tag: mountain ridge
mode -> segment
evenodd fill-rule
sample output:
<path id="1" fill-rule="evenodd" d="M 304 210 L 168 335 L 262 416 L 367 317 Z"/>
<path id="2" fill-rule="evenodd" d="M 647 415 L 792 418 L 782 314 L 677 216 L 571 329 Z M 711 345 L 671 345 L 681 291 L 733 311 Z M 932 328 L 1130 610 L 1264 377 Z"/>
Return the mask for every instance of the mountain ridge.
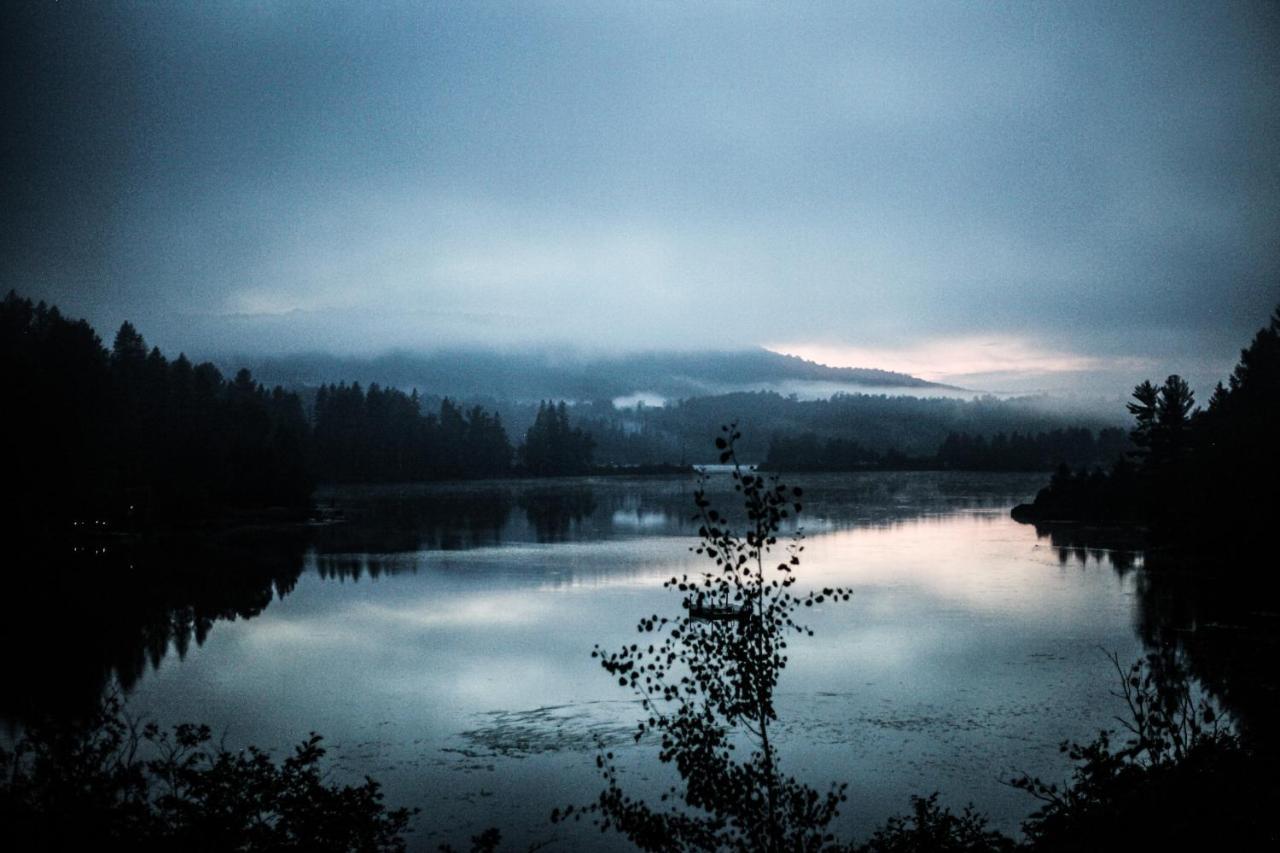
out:
<path id="1" fill-rule="evenodd" d="M 846 386 L 849 392 L 883 393 L 890 389 L 935 392 L 962 390 L 905 374 L 872 368 L 834 367 L 761 348 L 691 352 L 657 350 L 625 354 L 591 355 L 550 350 L 512 351 L 445 349 L 429 352 L 395 350 L 373 357 L 308 354 L 221 359 L 227 364 L 247 365 L 261 381 L 305 388 L 335 382 L 374 383 L 441 396 L 505 398 L 519 400 L 558 398 L 577 400 L 613 399 L 638 394 L 673 399 L 799 383 Z"/>

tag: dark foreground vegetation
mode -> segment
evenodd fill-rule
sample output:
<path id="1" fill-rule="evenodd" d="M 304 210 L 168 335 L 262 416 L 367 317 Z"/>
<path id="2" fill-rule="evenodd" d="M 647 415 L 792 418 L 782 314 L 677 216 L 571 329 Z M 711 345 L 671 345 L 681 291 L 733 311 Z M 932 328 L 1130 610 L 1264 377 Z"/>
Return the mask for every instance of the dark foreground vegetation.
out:
<path id="1" fill-rule="evenodd" d="M 1272 816 L 1280 800 L 1275 756 L 1249 742 L 1226 725 L 1216 704 L 1196 697 L 1189 676 L 1173 651 L 1164 649 L 1124 669 L 1114 658 L 1120 691 L 1128 709 L 1118 731 L 1103 731 L 1090 743 L 1063 742 L 1061 748 L 1075 764 L 1070 780 L 1047 781 L 1025 775 L 1009 781 L 1041 804 L 1023 823 L 1019 840 L 990 829 L 986 818 L 969 807 L 958 814 L 938 805 L 936 796 L 913 798 L 911 814 L 891 820 L 866 843 L 844 848 L 865 853 L 967 853 L 1011 851 L 1106 851 L 1226 849 L 1250 851 L 1272 849 L 1280 834 Z"/>
<path id="2" fill-rule="evenodd" d="M 47 722 L 28 728 L 12 750 L 0 749 L 0 817 L 10 849 L 33 850 L 123 849 L 149 851 L 399 851 L 405 849 L 404 836 L 412 811 L 386 808 L 378 783 L 367 778 L 358 786 L 327 782 L 320 762 L 325 754 L 321 738 L 313 733 L 280 762 L 256 747 L 235 751 L 214 744 L 207 726 L 182 724 L 167 731 L 126 717 L 118 700 L 109 696 L 90 717 L 73 722 Z"/>
<path id="3" fill-rule="evenodd" d="M 673 577 L 663 585 L 682 594 L 681 613 L 671 619 L 657 614 L 641 618 L 636 627 L 641 641 L 612 652 L 597 647 L 592 653 L 612 677 L 635 693 L 645 717 L 637 724 L 636 741 L 653 732 L 661 738 L 660 762 L 674 765 L 680 779 L 656 804 L 630 798 L 609 752 L 597 759 L 606 784 L 597 802 L 554 812 L 552 820 L 588 817 L 603 830 L 616 829 L 645 850 L 744 850 L 779 851 L 823 849 L 832 838 L 826 829 L 846 797 L 842 784 L 821 793 L 784 772 L 770 733 L 779 724 L 774 698 L 778 680 L 788 661 L 788 640 L 814 632 L 797 620 L 806 607 L 849 599 L 849 591 L 838 587 L 793 594 L 801 545 L 798 538 L 784 548 L 784 556 L 772 557 L 783 521 L 802 510 L 802 491 L 741 468 L 733 447 L 740 435 L 734 426 L 717 440 L 721 463 L 732 463 L 734 488 L 742 497 L 742 510 L 727 518 L 708 501 L 704 482 L 694 494 L 702 539 L 694 551 L 715 567 L 699 574 Z"/>
<path id="4" fill-rule="evenodd" d="M 1188 674 L 1171 653 L 1155 653 L 1116 674 L 1129 712 L 1117 731 L 1102 732 L 1091 743 L 1063 743 L 1075 767 L 1069 780 L 1050 781 L 1024 776 L 1008 780 L 1039 803 L 1016 838 L 992 829 L 987 818 L 969 806 L 958 812 L 939 804 L 937 794 L 912 798 L 910 812 L 889 820 L 865 842 L 839 838 L 828 829 L 845 801 L 843 784 L 820 793 L 784 772 L 785 757 L 767 742 L 769 726 L 778 722 L 770 700 L 786 633 L 803 630 L 783 613 L 841 592 L 825 590 L 797 598 L 779 617 L 774 640 L 750 637 L 750 618 L 723 620 L 707 609 L 651 623 L 669 638 L 655 662 L 672 655 L 695 668 L 694 682 L 682 682 L 669 665 L 651 667 L 635 652 L 602 653 L 605 668 L 633 689 L 648 682 L 652 700 L 640 729 L 661 733 L 660 761 L 673 764 L 681 781 L 656 803 L 631 798 L 609 752 L 598 757 L 606 785 L 597 800 L 554 812 L 552 821 L 587 819 L 649 851 L 823 851 L 827 853 L 1004 853 L 1011 851 L 1271 850 L 1280 837 L 1273 815 L 1280 801 L 1275 757 L 1237 734 L 1212 702 L 1195 697 Z M 12 749 L 0 748 L 0 817 L 13 850 L 81 849 L 123 846 L 136 850 L 275 851 L 403 851 L 413 810 L 385 806 L 378 782 L 334 783 L 326 772 L 322 739 L 313 733 L 281 761 L 252 746 L 239 751 L 213 745 L 208 727 L 184 724 L 167 731 L 127 717 L 116 698 L 110 697 L 84 718 L 30 725 Z M 500 848 L 501 832 L 496 827 L 471 839 L 474 852 Z M 696 623 L 720 627 L 718 640 Z M 730 634 L 741 623 L 748 637 Z M 774 656 L 757 657 L 772 644 Z"/>

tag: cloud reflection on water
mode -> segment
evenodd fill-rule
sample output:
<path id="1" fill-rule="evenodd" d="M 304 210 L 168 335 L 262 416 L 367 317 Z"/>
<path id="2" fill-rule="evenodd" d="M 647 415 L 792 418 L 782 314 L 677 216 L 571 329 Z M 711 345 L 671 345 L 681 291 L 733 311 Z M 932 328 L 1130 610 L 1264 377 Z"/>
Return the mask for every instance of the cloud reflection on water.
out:
<path id="1" fill-rule="evenodd" d="M 628 493 L 646 485 L 593 485 L 595 510 L 572 527 L 576 541 L 544 542 L 516 511 L 481 547 L 369 553 L 315 549 L 295 590 L 253 619 L 221 624 L 204 647 L 142 681 L 135 700 L 160 716 L 209 718 L 238 742 L 287 743 L 293 731 L 316 728 L 343 746 L 336 753 L 353 772 L 379 772 L 391 801 L 434 803 L 423 825 L 463 829 L 494 821 L 489 793 L 516 784 L 526 801 L 502 817 L 511 838 L 533 841 L 545 831 L 545 813 L 575 789 L 589 796 L 596 781 L 589 731 L 622 731 L 634 722 L 634 710 L 590 657 L 591 646 L 634 642 L 636 618 L 678 608 L 679 594 L 661 589 L 662 579 L 704 568 L 684 519 L 685 488 L 656 482 L 641 503 Z M 908 794 L 938 788 L 953 798 L 973 799 L 1010 825 L 1030 806 L 995 782 L 1017 768 L 1056 773 L 1058 737 L 1087 736 L 1112 716 L 1111 673 L 1099 647 L 1131 657 L 1141 648 L 1133 629 L 1132 574 L 1108 570 L 1109 551 L 1061 566 L 1054 545 L 1006 516 L 1031 478 L 876 477 L 812 478 L 806 489 L 810 521 L 800 585 L 851 585 L 852 601 L 803 612 L 818 636 L 794 642 L 779 693 L 787 761 L 816 780 L 852 779 L 857 797 L 842 822 L 858 833 L 905 806 Z M 623 764 L 635 771 L 654 763 L 651 748 L 619 745 Z M 639 529 L 612 523 L 619 513 L 665 515 L 669 522 Z M 335 568 L 373 565 L 387 569 L 376 574 Z M 524 750 L 512 737 L 543 746 Z"/>

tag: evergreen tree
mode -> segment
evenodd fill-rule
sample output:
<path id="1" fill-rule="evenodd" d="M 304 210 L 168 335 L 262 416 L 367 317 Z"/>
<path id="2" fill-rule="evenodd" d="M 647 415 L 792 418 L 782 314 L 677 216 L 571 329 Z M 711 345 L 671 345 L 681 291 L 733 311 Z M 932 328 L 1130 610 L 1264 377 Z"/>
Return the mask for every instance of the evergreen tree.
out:
<path id="1" fill-rule="evenodd" d="M 566 403 L 562 401 L 557 405 L 544 400 L 540 405 L 533 425 L 527 430 L 525 442 L 520 449 L 520 458 L 527 472 L 536 476 L 554 476 L 584 474 L 592 470 L 594 442 L 591 436 L 580 428 L 571 427 Z"/>
<path id="2" fill-rule="evenodd" d="M 1126 403 L 1126 409 L 1135 417 L 1135 424 L 1130 433 L 1131 439 L 1136 448 L 1133 455 L 1144 456 L 1149 453 L 1152 442 L 1152 433 L 1155 427 L 1159 403 L 1159 390 L 1149 381 L 1143 381 L 1132 392 L 1133 402 Z"/>

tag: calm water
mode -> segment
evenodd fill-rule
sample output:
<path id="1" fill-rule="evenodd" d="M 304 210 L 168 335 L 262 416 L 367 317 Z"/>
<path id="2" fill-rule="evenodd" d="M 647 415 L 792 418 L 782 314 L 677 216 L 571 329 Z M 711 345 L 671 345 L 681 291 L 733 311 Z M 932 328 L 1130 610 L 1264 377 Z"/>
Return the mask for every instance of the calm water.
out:
<path id="1" fill-rule="evenodd" d="M 639 615 L 677 612 L 679 598 L 661 589 L 662 579 L 693 570 L 692 479 L 673 478 L 332 491 L 321 500 L 345 511 L 345 522 L 317 529 L 301 551 L 302 573 L 252 618 L 207 620 L 201 644 L 179 636 L 155 643 L 130 692 L 130 708 L 162 721 L 207 720 L 232 743 L 258 743 L 281 751 L 313 729 L 326 735 L 336 777 L 372 775 L 384 782 L 389 803 L 422 806 L 412 845 L 425 850 L 496 823 L 517 847 L 548 840 L 561 850 L 611 840 L 546 822 L 551 808 L 590 800 L 600 789 L 594 766 L 597 741 L 619 754 L 629 787 L 643 795 L 664 783 L 654 743 L 630 741 L 639 708 L 590 656 L 592 646 L 631 643 Z M 1128 661 L 1139 656 L 1133 554 L 1057 547 L 1008 517 L 1009 507 L 1034 495 L 1042 475 L 877 474 L 795 476 L 806 489 L 801 585 L 850 585 L 854 599 L 806 613 L 817 637 L 795 641 L 779 695 L 784 767 L 818 787 L 847 780 L 850 796 L 838 828 L 860 836 L 908 805 L 909 794 L 939 790 L 950 805 L 973 802 L 1011 830 L 1035 803 L 1000 782 L 1020 771 L 1062 777 L 1061 738 L 1090 736 L 1119 712 L 1107 650 Z"/>

